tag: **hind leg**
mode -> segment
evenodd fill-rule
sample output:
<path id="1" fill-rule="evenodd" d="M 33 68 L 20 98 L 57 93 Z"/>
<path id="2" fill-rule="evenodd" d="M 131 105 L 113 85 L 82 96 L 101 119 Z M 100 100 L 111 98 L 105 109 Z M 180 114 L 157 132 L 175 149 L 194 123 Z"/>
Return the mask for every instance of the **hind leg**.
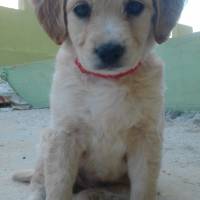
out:
<path id="1" fill-rule="evenodd" d="M 31 190 L 31 194 L 28 200 L 45 200 L 46 196 L 45 191 L 44 180 L 43 165 L 43 161 L 41 160 L 39 160 L 35 169 L 35 171 L 32 177 L 31 182 L 30 188 Z"/>
<path id="2" fill-rule="evenodd" d="M 45 200 L 46 198 L 45 185 L 44 168 L 44 158 L 46 146 L 48 142 L 49 133 L 48 129 L 47 129 L 43 131 L 40 146 L 40 156 L 37 162 L 34 173 L 31 179 L 31 183 L 30 187 L 31 191 L 31 194 L 28 200 Z"/>

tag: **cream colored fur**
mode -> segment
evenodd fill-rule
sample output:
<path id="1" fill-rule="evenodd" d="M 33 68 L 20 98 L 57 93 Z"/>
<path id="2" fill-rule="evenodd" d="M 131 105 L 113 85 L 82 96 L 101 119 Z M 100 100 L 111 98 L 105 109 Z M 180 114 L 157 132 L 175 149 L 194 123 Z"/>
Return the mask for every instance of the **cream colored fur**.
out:
<path id="1" fill-rule="evenodd" d="M 155 11 L 151 0 L 140 0 L 146 5 L 145 13 L 133 22 L 128 22 L 121 18 L 119 11 L 124 2 L 123 0 L 91 1 L 99 13 L 86 25 L 90 32 L 85 32 L 86 22 L 78 22 L 71 10 L 78 0 L 68 0 L 66 7 L 68 23 L 67 33 L 61 35 L 66 35 L 56 58 L 56 65 L 51 94 L 51 120 L 49 129 L 44 131 L 41 144 L 41 150 L 37 165 L 31 179 L 31 186 L 32 192 L 30 200 L 67 200 L 76 199 L 80 200 L 99 199 L 113 199 L 152 200 L 156 199 L 157 180 L 160 168 L 162 143 L 164 103 L 163 64 L 151 50 L 156 39 L 151 18 Z M 135 74 L 129 75 L 118 80 L 108 79 L 102 79 L 81 73 L 74 63 L 76 57 L 91 70 L 95 71 L 95 60 L 92 51 L 95 45 L 108 41 L 113 37 L 103 34 L 107 31 L 112 34 L 112 29 L 115 40 L 123 40 L 128 49 L 122 64 L 126 68 L 133 66 L 139 59 L 142 64 Z M 52 0 L 34 0 L 36 8 L 38 2 L 49 3 L 48 8 L 53 5 Z M 111 20 L 105 25 L 105 15 L 109 16 Z M 44 19 L 40 19 L 41 12 L 37 9 L 40 21 L 44 24 Z M 45 29 L 49 32 L 49 23 L 48 27 L 44 25 Z M 18 180 L 24 176 L 14 176 Z M 104 9 L 103 16 L 100 9 Z M 76 194 L 72 193 L 74 187 Z M 50 37 L 54 37 L 51 31 Z M 117 73 L 114 71 L 106 73 Z"/>

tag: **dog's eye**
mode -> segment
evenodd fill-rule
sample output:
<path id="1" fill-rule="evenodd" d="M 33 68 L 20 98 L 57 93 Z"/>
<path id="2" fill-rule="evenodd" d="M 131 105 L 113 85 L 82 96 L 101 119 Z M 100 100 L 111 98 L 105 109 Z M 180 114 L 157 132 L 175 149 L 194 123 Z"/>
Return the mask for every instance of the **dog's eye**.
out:
<path id="1" fill-rule="evenodd" d="M 80 18 L 86 18 L 90 17 L 91 13 L 91 8 L 89 4 L 87 3 L 83 3 L 76 5 L 76 6 L 73 10 L 76 16 L 78 16 Z"/>
<path id="2" fill-rule="evenodd" d="M 138 1 L 136 1 L 132 0 L 128 2 L 125 6 L 125 11 L 128 16 L 139 16 L 142 12 L 144 9 L 144 4 Z"/>

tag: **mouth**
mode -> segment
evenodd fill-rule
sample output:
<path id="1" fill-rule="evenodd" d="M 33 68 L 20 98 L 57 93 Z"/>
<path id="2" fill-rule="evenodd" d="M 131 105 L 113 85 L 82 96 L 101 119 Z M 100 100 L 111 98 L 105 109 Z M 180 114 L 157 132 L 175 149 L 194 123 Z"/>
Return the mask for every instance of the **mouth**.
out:
<path id="1" fill-rule="evenodd" d="M 134 75 L 140 67 L 142 64 L 143 63 L 139 62 L 131 68 L 124 71 L 120 72 L 113 73 L 113 70 L 116 69 L 116 65 L 115 68 L 112 68 L 112 73 L 104 72 L 106 73 L 101 73 L 94 71 L 87 70 L 80 62 L 77 57 L 74 62 L 76 66 L 77 66 L 81 73 L 89 75 L 97 78 L 110 79 L 119 79 L 126 76 L 130 75 Z M 104 68 L 107 70 L 108 68 L 109 67 Z"/>

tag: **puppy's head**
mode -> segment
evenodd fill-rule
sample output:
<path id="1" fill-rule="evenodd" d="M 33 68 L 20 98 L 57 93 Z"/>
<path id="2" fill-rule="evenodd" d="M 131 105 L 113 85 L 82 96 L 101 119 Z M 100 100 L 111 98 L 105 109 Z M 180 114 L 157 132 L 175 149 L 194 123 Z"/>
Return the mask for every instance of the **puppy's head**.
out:
<path id="1" fill-rule="evenodd" d="M 161 43 L 167 39 L 179 16 L 183 7 L 184 0 L 32 0 L 36 10 L 36 12 L 41 23 L 49 35 L 56 43 L 61 44 L 66 40 L 70 40 L 76 51 L 78 59 L 87 70 L 94 71 L 108 72 L 113 74 L 127 70 L 136 65 L 142 58 L 146 52 L 151 47 L 154 42 Z"/>

